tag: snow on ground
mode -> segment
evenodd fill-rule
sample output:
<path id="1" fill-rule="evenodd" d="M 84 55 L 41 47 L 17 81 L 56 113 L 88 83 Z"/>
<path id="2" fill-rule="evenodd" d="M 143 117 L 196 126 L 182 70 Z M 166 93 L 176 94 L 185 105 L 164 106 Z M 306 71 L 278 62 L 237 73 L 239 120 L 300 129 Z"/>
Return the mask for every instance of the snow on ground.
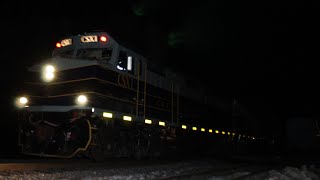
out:
<path id="1" fill-rule="evenodd" d="M 31 180 L 35 179 L 48 180 L 78 179 L 85 180 L 100 180 L 105 179 L 112 180 L 137 179 L 141 180 L 146 179 L 154 179 L 165 178 L 180 175 L 205 171 L 209 170 L 212 166 L 206 162 L 194 161 L 193 162 L 189 162 L 170 164 L 157 165 L 149 166 L 145 166 L 125 168 L 103 169 L 102 168 L 96 169 L 79 170 L 69 171 L 48 170 L 44 171 L 32 171 L 16 172 L 12 172 L 0 173 L 0 179 L 15 180 L 26 179 Z"/>
<path id="2" fill-rule="evenodd" d="M 247 171 L 240 172 L 236 172 L 228 175 L 220 176 L 213 176 L 208 178 L 208 180 L 227 180 L 236 179 L 240 177 L 244 180 L 320 180 L 320 168 L 317 168 L 313 165 L 310 166 L 302 165 L 301 168 L 294 167 L 288 166 L 280 170 L 275 170 L 273 169 L 268 171 L 257 173 L 250 174 L 252 173 Z"/>
<path id="3" fill-rule="evenodd" d="M 205 176 L 194 176 L 190 179 L 224 180 L 228 180 L 240 178 L 251 180 L 289 180 L 293 179 L 306 180 L 320 180 L 320 169 L 312 165 L 308 166 L 304 165 L 299 168 L 287 166 L 279 170 L 272 169 L 264 172 L 256 173 L 248 169 L 237 170 L 230 168 L 227 174 L 217 176 L 209 175 L 212 174 L 218 174 L 224 170 L 221 169 L 231 167 L 231 164 L 222 163 L 217 161 L 213 163 L 204 161 L 190 161 L 188 162 L 184 162 L 158 165 L 133 167 L 113 168 L 104 169 L 102 168 L 79 170 L 59 170 L 57 169 L 53 170 L 31 171 L 22 171 L 16 172 L 12 171 L 0 172 L 0 179 L 11 180 L 22 180 L 26 179 L 31 180 L 57 180 L 55 179 L 64 180 L 102 180 L 106 179 L 111 180 L 138 180 L 161 179 L 184 175 L 193 173 L 197 174 L 210 171 L 212 173 Z M 212 171 L 215 169 L 216 172 Z M 219 169 L 219 167 L 224 167 Z"/>
<path id="4" fill-rule="evenodd" d="M 320 178 L 320 168 L 317 168 L 313 165 L 310 166 L 302 165 L 301 168 L 293 167 L 288 166 L 284 168 L 280 171 L 275 170 L 271 170 L 263 174 L 260 174 L 260 178 L 259 176 L 256 178 L 260 179 L 266 176 L 265 180 L 266 179 L 271 180 L 292 180 L 290 179 L 299 180 L 319 180 Z"/>

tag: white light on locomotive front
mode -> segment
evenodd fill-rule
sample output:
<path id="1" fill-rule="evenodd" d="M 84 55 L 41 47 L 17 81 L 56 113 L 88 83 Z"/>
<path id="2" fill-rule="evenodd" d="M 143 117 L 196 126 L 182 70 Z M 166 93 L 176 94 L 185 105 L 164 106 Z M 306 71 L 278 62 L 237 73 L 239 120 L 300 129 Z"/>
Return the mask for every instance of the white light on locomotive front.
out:
<path id="1" fill-rule="evenodd" d="M 46 72 L 45 74 L 45 78 L 47 81 L 51 81 L 54 77 L 54 74 L 51 72 Z"/>
<path id="2" fill-rule="evenodd" d="M 42 77 L 44 81 L 48 82 L 53 80 L 54 78 L 54 74 L 55 70 L 54 66 L 50 65 L 46 65 L 43 70 L 43 72 Z"/>
<path id="3" fill-rule="evenodd" d="M 87 97 L 84 95 L 79 95 L 76 100 L 78 105 L 85 105 L 87 102 Z"/>
<path id="4" fill-rule="evenodd" d="M 19 108 L 28 107 L 27 105 L 28 101 L 28 99 L 27 98 L 23 96 L 24 97 L 20 97 L 16 98 L 15 102 L 15 106 Z"/>
<path id="5" fill-rule="evenodd" d="M 23 105 L 27 104 L 28 101 L 26 97 L 21 97 L 19 98 L 19 102 L 22 106 Z"/>
<path id="6" fill-rule="evenodd" d="M 55 68 L 51 65 L 46 65 L 45 70 L 47 72 L 52 72 L 52 74 L 55 70 Z"/>

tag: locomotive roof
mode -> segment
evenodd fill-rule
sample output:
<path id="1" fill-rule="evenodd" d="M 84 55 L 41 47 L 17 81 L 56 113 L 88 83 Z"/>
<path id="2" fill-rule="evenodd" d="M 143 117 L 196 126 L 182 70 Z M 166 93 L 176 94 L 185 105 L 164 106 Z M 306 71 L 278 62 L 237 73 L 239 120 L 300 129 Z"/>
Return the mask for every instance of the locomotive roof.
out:
<path id="1" fill-rule="evenodd" d="M 97 30 L 92 31 L 88 32 L 73 34 L 66 35 L 62 38 L 59 39 L 63 40 L 71 38 L 76 39 L 80 39 L 76 37 L 96 35 L 100 36 L 104 35 L 108 37 L 108 41 L 112 42 L 110 43 L 115 43 L 128 51 L 137 55 L 141 57 L 141 60 L 148 63 L 148 69 L 153 72 L 166 77 L 169 78 L 178 78 L 180 82 L 183 81 L 181 75 L 175 72 L 170 68 L 162 65 L 151 60 L 149 60 L 153 58 L 144 56 L 142 52 L 136 48 L 133 48 L 131 45 L 130 47 L 121 41 L 117 37 L 116 39 L 105 31 Z M 75 40 L 76 46 L 81 46 L 81 43 L 79 43 L 79 41 L 80 40 L 76 41 Z"/>
<path id="2" fill-rule="evenodd" d="M 89 36 L 93 35 L 102 36 L 106 36 L 111 43 L 115 43 L 123 48 L 127 49 L 126 50 L 138 55 L 143 58 L 143 61 L 147 61 L 147 59 L 145 55 L 143 55 L 142 51 L 137 48 L 135 48 L 132 46 L 129 47 L 129 46 L 118 38 L 115 38 L 109 34 L 105 31 L 89 31 L 91 32 L 86 32 L 74 34 L 70 34 L 66 35 L 62 38 L 59 38 L 62 40 L 70 38 L 74 38 L 84 36 Z M 79 42 L 76 46 L 80 46 Z M 94 47 L 93 45 L 92 47 Z"/>

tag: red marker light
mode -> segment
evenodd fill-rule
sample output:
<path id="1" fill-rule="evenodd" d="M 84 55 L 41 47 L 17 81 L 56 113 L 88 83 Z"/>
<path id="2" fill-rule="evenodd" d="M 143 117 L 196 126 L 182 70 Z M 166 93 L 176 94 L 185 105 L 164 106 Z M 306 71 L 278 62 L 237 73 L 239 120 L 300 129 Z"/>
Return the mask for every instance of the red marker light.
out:
<path id="1" fill-rule="evenodd" d="M 107 41 L 107 37 L 105 36 L 101 36 L 100 39 L 100 41 L 105 42 Z"/>
<path id="2" fill-rule="evenodd" d="M 56 47 L 59 48 L 62 46 L 61 43 L 57 42 L 59 43 L 56 43 Z"/>

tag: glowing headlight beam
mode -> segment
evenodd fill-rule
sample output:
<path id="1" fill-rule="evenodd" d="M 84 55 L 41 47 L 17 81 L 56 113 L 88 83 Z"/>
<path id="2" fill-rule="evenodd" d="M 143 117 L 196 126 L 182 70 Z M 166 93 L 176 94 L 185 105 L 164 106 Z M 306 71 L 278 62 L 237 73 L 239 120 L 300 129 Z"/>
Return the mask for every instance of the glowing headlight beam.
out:
<path id="1" fill-rule="evenodd" d="M 55 67 L 52 65 L 45 65 L 42 72 L 42 78 L 45 82 L 49 82 L 53 80 L 55 76 L 54 74 L 55 72 Z"/>
<path id="2" fill-rule="evenodd" d="M 45 68 L 46 73 L 47 72 L 51 72 L 51 73 L 55 72 L 55 70 L 54 66 L 50 65 L 46 65 Z"/>
<path id="3" fill-rule="evenodd" d="M 15 106 L 19 108 L 26 107 L 27 107 L 28 102 L 28 98 L 23 96 L 16 98 L 15 102 Z"/>
<path id="4" fill-rule="evenodd" d="M 82 106 L 87 104 L 87 100 L 88 101 L 86 96 L 84 95 L 80 95 L 76 98 L 76 102 L 77 104 Z"/>
<path id="5" fill-rule="evenodd" d="M 23 105 L 27 104 L 28 100 L 26 97 L 20 97 L 19 99 L 19 103 Z"/>
<path id="6" fill-rule="evenodd" d="M 55 77 L 54 76 L 53 72 L 46 72 L 45 75 L 45 79 L 47 80 L 51 80 Z"/>

